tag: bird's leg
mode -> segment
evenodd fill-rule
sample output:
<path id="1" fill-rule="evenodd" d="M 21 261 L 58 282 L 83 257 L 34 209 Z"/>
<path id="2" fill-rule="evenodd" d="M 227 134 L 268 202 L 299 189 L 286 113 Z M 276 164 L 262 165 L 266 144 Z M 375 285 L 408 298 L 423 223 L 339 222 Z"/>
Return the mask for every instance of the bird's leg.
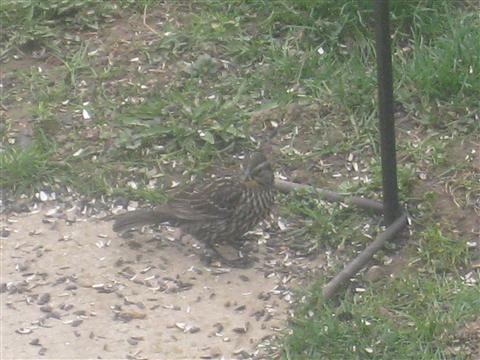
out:
<path id="1" fill-rule="evenodd" d="M 229 244 L 237 250 L 242 250 L 242 249 L 245 244 L 245 239 L 241 238 L 236 238 L 227 243 Z"/>
<path id="2" fill-rule="evenodd" d="M 206 254 L 205 259 L 209 265 L 216 259 L 220 261 L 224 265 L 237 268 L 247 268 L 252 266 L 253 262 L 249 257 L 239 257 L 235 259 L 228 259 L 221 254 L 217 249 L 215 245 L 207 244 L 208 249 L 210 252 L 210 254 Z"/>
<path id="3" fill-rule="evenodd" d="M 228 244 L 230 245 L 237 250 L 240 251 L 245 254 L 249 254 L 257 248 L 258 248 L 257 244 L 257 240 L 255 236 L 252 234 L 248 234 L 241 237 L 232 239 Z"/>

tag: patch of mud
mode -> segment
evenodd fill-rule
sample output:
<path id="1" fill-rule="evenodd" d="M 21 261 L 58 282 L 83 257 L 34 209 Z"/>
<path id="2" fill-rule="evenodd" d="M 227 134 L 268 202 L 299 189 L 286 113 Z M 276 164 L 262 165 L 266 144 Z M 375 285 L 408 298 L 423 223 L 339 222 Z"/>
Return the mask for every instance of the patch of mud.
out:
<path id="1" fill-rule="evenodd" d="M 60 210 L 52 204 L 33 213 L 11 216 L 4 221 L 1 242 L 1 316 L 4 359 L 73 358 L 187 359 L 210 358 L 262 358 L 262 348 L 284 329 L 294 298 L 292 289 L 304 286 L 324 265 L 323 259 L 294 258 L 283 246 L 271 247 L 268 242 L 259 246 L 258 261 L 250 269 L 238 269 L 206 267 L 192 248 L 166 234 L 136 234 L 130 239 L 123 239 L 111 231 L 111 223 L 92 218 L 84 218 L 76 209 Z"/>

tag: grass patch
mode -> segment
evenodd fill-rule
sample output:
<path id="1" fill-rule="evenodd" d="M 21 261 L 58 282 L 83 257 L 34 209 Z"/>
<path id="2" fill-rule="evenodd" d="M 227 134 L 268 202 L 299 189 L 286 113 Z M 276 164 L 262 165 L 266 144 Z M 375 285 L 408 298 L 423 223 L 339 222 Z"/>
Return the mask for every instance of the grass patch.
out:
<path id="1" fill-rule="evenodd" d="M 162 98 L 132 108 L 128 110 L 118 118 L 122 131 L 117 143 L 120 148 L 130 149 L 138 152 L 147 149 L 158 152 L 184 157 L 188 155 L 191 161 L 198 162 L 199 165 L 214 158 L 218 152 L 234 143 L 246 145 L 245 137 L 246 115 L 237 109 L 237 98 L 242 95 L 226 79 L 227 85 L 219 89 L 209 89 L 199 86 L 196 79 L 190 80 L 186 79 L 181 88 L 172 88 L 163 94 Z"/>
<path id="2" fill-rule="evenodd" d="M 477 287 L 467 286 L 460 281 L 442 277 L 429 277 L 412 273 L 405 273 L 379 286 L 370 286 L 365 293 L 345 296 L 338 304 L 322 303 L 320 288 L 313 288 L 308 304 L 298 312 L 292 326 L 292 333 L 286 340 L 283 359 L 313 358 L 320 359 L 444 359 L 449 358 L 445 351 L 452 340 L 452 331 L 463 323 L 474 318 L 480 312 L 480 300 Z M 465 358 L 459 353 L 458 359 Z"/>
<path id="3" fill-rule="evenodd" d="M 445 235 L 438 225 L 427 229 L 420 234 L 419 249 L 419 254 L 426 264 L 428 269 L 440 273 L 454 272 L 468 264 L 468 250 L 466 240 L 453 238 L 451 235 Z"/>
<path id="4" fill-rule="evenodd" d="M 155 3 L 151 0 L 122 0 L 113 2 L 98 0 L 5 0 L 0 3 L 0 22 L 2 26 L 0 54 L 0 59 L 17 46 L 26 51 L 38 50 L 45 46 L 58 51 L 59 39 L 76 41 L 75 32 L 80 31 L 96 31 L 105 23 L 120 15 L 120 11 L 127 8 L 138 11 L 142 10 L 146 7 Z"/>
<path id="5" fill-rule="evenodd" d="M 299 239 L 304 243 L 313 242 L 323 250 L 327 248 L 344 248 L 350 246 L 353 241 L 356 246 L 367 243 L 373 235 L 370 233 L 376 229 L 369 229 L 375 215 L 360 214 L 352 208 L 346 208 L 339 204 L 332 204 L 317 198 L 315 194 L 309 193 L 296 192 L 293 196 L 288 196 L 278 201 L 282 202 L 281 215 L 287 218 L 297 217 L 300 221 L 297 227 L 285 234 L 287 238 L 289 237 Z"/>
<path id="6" fill-rule="evenodd" d="M 111 17 L 116 7 L 111 3 L 95 0 L 57 0 L 53 1 L 43 0 L 38 1 L 28 0 L 13 1 L 9 0 L 4 0 L 0 5 L 0 19 L 2 26 L 7 31 L 2 31 L 2 55 L 11 50 L 13 46 L 22 46 L 25 50 L 32 49 L 38 49 L 43 45 L 53 45 L 53 43 L 48 44 L 49 41 L 62 37 L 59 31 L 61 29 L 87 29 L 94 30 L 98 29 L 98 24 L 101 19 L 107 17 Z"/>
<path id="7" fill-rule="evenodd" d="M 52 183 L 56 174 L 61 173 L 61 168 L 58 164 L 51 160 L 51 158 L 55 151 L 54 148 L 49 147 L 45 144 L 36 143 L 29 145 L 26 149 L 12 148 L 0 153 L 0 167 L 1 171 L 0 182 L 0 188 L 13 191 L 19 194 L 33 189 L 37 189 L 40 183 Z"/>

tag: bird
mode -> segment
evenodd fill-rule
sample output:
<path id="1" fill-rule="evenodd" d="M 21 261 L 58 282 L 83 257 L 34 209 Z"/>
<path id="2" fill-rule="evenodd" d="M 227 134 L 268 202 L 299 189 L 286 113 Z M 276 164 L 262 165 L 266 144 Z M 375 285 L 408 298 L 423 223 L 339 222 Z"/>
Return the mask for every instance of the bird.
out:
<path id="1" fill-rule="evenodd" d="M 217 243 L 226 243 L 234 246 L 243 243 L 243 235 L 252 229 L 269 215 L 274 204 L 275 196 L 273 168 L 265 155 L 261 150 L 251 154 L 246 164 L 243 176 L 223 177 L 217 178 L 200 186 L 194 186 L 193 189 L 180 191 L 165 203 L 152 207 L 139 209 L 114 216 L 113 231 L 118 232 L 123 232 L 132 228 L 153 224 L 167 224 L 181 229 L 182 233 L 191 235 L 196 239 L 205 243 L 223 263 L 232 266 L 239 267 L 245 262 L 240 258 L 232 261 L 225 258 L 214 248 Z"/>

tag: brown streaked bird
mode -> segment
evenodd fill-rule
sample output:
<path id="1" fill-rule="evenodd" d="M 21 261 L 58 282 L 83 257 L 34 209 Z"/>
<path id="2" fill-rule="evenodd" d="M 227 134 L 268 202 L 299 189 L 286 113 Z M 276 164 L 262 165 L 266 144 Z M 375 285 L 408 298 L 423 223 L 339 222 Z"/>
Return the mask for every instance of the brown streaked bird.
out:
<path id="1" fill-rule="evenodd" d="M 140 209 L 114 216 L 113 231 L 122 232 L 132 228 L 150 224 L 159 224 L 166 223 L 177 228 L 203 242 L 214 251 L 217 256 L 226 264 L 236 266 L 240 263 L 235 261 L 230 261 L 221 256 L 213 246 L 217 243 L 238 244 L 245 233 L 251 230 L 262 220 L 267 217 L 273 205 L 275 192 L 273 184 L 274 176 L 272 168 L 265 155 L 260 152 L 255 152 L 248 160 L 243 179 L 227 178 L 221 178 L 191 191 L 181 191 L 164 204 L 151 208 Z"/>

